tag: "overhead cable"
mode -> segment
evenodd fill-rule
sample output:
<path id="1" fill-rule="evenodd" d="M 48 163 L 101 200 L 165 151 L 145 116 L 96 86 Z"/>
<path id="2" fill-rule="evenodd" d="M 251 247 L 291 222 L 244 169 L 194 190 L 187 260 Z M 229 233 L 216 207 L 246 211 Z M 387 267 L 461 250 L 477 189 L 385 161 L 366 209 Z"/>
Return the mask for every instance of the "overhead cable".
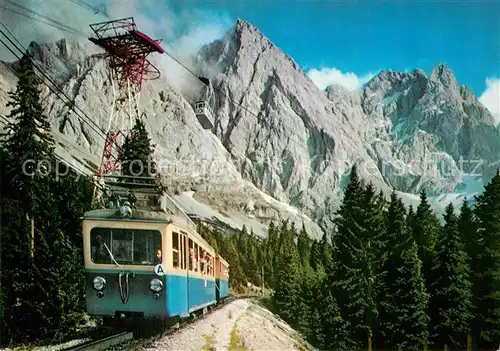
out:
<path id="1" fill-rule="evenodd" d="M 52 88 L 46 81 L 42 79 L 42 81 L 60 100 L 64 102 L 67 107 L 74 112 L 84 122 L 96 132 L 101 138 L 105 139 L 104 133 L 96 123 L 81 109 L 75 104 L 72 100 L 57 84 L 44 70 L 36 61 L 34 57 L 27 52 L 25 52 L 15 43 L 9 37 L 1 28 L 0 33 L 10 42 L 12 46 L 18 50 L 20 54 L 16 54 L 9 45 L 2 41 L 2 43 L 17 59 L 21 59 L 20 55 L 26 55 L 31 58 L 33 64 L 44 77 L 48 81 L 55 87 Z M 5 25 L 0 21 L 0 25 L 6 29 L 18 44 L 20 43 Z M 61 96 L 62 94 L 67 100 L 66 102 Z M 79 112 L 74 109 L 76 108 Z"/>

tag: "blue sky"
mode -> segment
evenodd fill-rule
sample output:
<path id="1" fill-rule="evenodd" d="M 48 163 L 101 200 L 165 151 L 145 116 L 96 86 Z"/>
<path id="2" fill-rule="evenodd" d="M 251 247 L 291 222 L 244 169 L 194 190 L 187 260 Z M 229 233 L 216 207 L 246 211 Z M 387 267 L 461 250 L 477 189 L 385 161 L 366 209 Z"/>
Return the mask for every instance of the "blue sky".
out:
<path id="1" fill-rule="evenodd" d="M 240 18 L 248 21 L 257 27 L 273 42 L 296 61 L 320 85 L 336 82 L 352 87 L 360 85 L 381 69 L 391 69 L 397 71 L 411 70 L 417 67 L 429 73 L 435 64 L 444 63 L 450 66 L 460 83 L 470 86 L 479 98 L 489 87 L 490 100 L 496 100 L 495 114 L 499 114 L 500 86 L 498 79 L 500 75 L 500 1 L 393 1 L 379 2 L 362 0 L 356 1 L 220 1 L 176 1 L 173 10 L 200 9 L 215 16 L 224 14 L 233 20 Z"/>
<path id="2" fill-rule="evenodd" d="M 241 17 L 255 25 L 281 49 L 292 56 L 306 72 L 309 68 L 335 67 L 343 72 L 353 72 L 360 76 L 381 69 L 391 69 L 401 71 L 418 67 L 428 72 L 438 62 L 449 64 L 460 82 L 468 85 L 478 94 L 485 89 L 485 78 L 489 76 L 500 77 L 500 0 L 495 2 L 466 2 L 462 1 L 446 2 L 398 1 L 384 2 L 362 1 L 350 2 L 302 1 L 294 3 L 290 1 L 276 1 L 267 3 L 263 1 L 246 2 L 240 1 L 227 2 L 187 1 L 183 6 L 197 6 L 201 8 L 226 12 L 233 18 Z"/>

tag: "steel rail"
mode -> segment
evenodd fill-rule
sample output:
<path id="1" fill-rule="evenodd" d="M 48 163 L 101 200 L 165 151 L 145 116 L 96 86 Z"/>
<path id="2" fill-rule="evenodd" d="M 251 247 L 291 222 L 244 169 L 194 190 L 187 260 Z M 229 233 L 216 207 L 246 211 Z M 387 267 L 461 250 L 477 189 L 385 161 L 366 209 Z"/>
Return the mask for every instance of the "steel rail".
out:
<path id="1" fill-rule="evenodd" d="M 125 342 L 133 339 L 134 337 L 132 332 L 124 332 L 117 334 L 101 339 L 84 343 L 77 345 L 64 349 L 64 351 L 88 351 L 93 350 L 100 351 L 116 345 L 121 344 Z"/>

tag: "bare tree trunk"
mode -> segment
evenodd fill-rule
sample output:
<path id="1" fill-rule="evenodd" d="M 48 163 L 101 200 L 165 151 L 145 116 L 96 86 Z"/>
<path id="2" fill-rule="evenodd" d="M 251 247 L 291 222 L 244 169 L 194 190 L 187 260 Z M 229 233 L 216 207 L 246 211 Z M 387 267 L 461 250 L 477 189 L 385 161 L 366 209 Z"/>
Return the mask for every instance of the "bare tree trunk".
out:
<path id="1" fill-rule="evenodd" d="M 34 222 L 34 216 L 32 215 L 30 220 L 31 224 L 30 244 L 31 252 L 31 257 L 34 257 Z"/>
<path id="2" fill-rule="evenodd" d="M 444 345 L 444 351 L 448 351 L 449 349 L 448 345 L 446 342 Z"/>
<path id="3" fill-rule="evenodd" d="M 370 334 L 368 337 L 368 351 L 372 351 L 372 337 Z"/>
<path id="4" fill-rule="evenodd" d="M 468 351 L 472 351 L 472 335 L 470 330 L 467 334 L 467 343 L 466 350 Z"/>

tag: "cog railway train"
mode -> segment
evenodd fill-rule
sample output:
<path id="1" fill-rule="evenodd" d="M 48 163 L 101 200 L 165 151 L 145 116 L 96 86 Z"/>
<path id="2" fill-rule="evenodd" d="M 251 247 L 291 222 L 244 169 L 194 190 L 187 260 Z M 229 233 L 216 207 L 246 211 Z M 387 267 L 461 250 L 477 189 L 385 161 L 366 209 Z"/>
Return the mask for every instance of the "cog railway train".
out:
<path id="1" fill-rule="evenodd" d="M 196 232 L 196 226 L 168 195 L 154 196 L 153 211 L 151 204 L 152 192 L 135 202 L 146 202 L 145 209 L 140 209 L 129 201 L 110 200 L 105 208 L 88 211 L 83 215 L 83 244 L 86 287 L 86 304 L 88 314 L 96 316 L 103 316 L 105 321 L 112 322 L 125 319 L 163 319 L 167 318 L 180 319 L 201 311 L 206 312 L 208 308 L 217 304 L 228 296 L 229 264 Z"/>

